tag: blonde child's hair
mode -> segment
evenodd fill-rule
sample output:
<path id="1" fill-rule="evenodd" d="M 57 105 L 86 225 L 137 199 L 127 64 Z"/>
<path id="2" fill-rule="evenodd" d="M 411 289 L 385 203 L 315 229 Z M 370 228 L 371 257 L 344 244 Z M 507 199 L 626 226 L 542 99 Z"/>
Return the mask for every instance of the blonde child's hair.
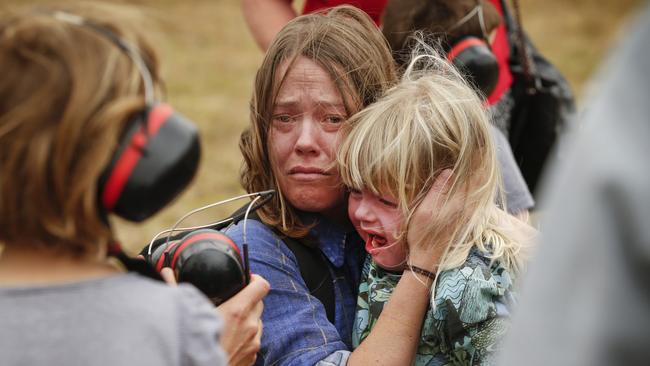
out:
<path id="1" fill-rule="evenodd" d="M 440 209 L 435 212 L 426 233 L 427 243 L 410 243 L 410 245 L 438 245 L 441 253 L 437 273 L 462 265 L 474 246 L 493 260 L 499 260 L 506 268 L 518 272 L 523 264 L 522 248 L 524 244 L 516 237 L 503 208 L 496 206 L 498 195 L 504 203 L 495 149 L 490 136 L 488 118 L 479 96 L 453 67 L 429 48 L 427 54 L 414 57 L 400 82 L 392 88 L 379 100 L 351 118 L 342 130 L 344 138 L 338 153 L 338 160 L 343 183 L 352 189 L 366 189 L 377 195 L 388 194 L 395 198 L 404 218 L 404 229 L 399 239 L 405 239 L 405 234 L 415 210 L 442 171 L 450 168 L 451 175 L 441 196 Z"/>

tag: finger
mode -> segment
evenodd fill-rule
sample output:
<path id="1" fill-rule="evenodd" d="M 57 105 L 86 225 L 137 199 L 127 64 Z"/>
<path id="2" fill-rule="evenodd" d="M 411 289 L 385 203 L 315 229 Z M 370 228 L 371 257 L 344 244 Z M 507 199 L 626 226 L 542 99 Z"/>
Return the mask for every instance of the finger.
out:
<path id="1" fill-rule="evenodd" d="M 250 312 L 250 316 L 258 320 L 260 319 L 263 312 L 263 307 L 264 309 L 263 302 L 261 301 L 259 301 L 252 309 Z"/>
<path id="2" fill-rule="evenodd" d="M 251 275 L 251 282 L 242 290 L 226 302 L 237 302 L 239 306 L 243 306 L 246 312 L 250 311 L 256 304 L 261 302 L 262 298 L 268 293 L 270 286 L 266 280 L 257 275 Z"/>
<path id="3" fill-rule="evenodd" d="M 172 286 L 176 286 L 177 282 L 173 271 L 170 267 L 164 267 L 160 272 L 161 276 L 166 283 Z"/>
<path id="4" fill-rule="evenodd" d="M 262 327 L 262 323 L 263 322 L 259 321 L 257 331 L 255 337 L 246 342 L 245 348 L 239 352 L 246 354 L 245 361 L 243 361 L 243 364 L 250 365 L 254 364 L 257 358 L 257 354 L 261 348 Z"/>
<path id="5" fill-rule="evenodd" d="M 245 337 L 247 342 L 250 342 L 256 339 L 260 331 L 262 322 L 261 317 L 263 309 L 262 301 L 259 301 L 253 309 L 246 315 L 246 319 L 244 324 L 242 324 L 242 332 L 247 334 Z"/>
<path id="6" fill-rule="evenodd" d="M 263 324 L 261 320 L 259 320 L 258 323 L 258 331 L 255 338 L 255 344 L 259 344 L 261 343 L 261 339 L 263 332 Z"/>
<path id="7" fill-rule="evenodd" d="M 141 260 L 145 260 L 145 257 L 142 255 L 140 254 L 136 256 L 136 259 Z"/>
<path id="8" fill-rule="evenodd" d="M 416 212 L 421 211 L 424 215 L 428 215 L 428 212 L 433 210 L 437 206 L 439 205 L 438 200 L 443 199 L 444 194 L 448 191 L 452 176 L 452 169 L 443 169 L 435 178 L 433 183 L 425 196 L 416 208 Z"/>

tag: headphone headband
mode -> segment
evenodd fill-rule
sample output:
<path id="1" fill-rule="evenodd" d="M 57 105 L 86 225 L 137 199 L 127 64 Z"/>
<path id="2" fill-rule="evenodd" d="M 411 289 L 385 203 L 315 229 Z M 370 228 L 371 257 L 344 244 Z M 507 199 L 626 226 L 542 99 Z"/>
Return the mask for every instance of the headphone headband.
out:
<path id="1" fill-rule="evenodd" d="M 471 20 L 474 16 L 478 16 L 479 24 L 482 34 L 483 38 L 488 45 L 489 43 L 489 35 L 486 29 L 485 20 L 484 22 L 483 6 L 480 2 L 480 0 L 476 0 L 477 5 L 473 8 L 462 18 L 448 30 L 451 31 L 456 29 Z"/>
<path id="2" fill-rule="evenodd" d="M 68 23 L 88 28 L 99 34 L 109 40 L 126 54 L 136 66 L 141 76 L 143 82 L 144 96 L 146 106 L 151 108 L 154 104 L 153 79 L 149 70 L 141 56 L 136 46 L 125 40 L 107 28 L 99 25 L 80 16 L 62 11 L 56 11 L 51 14 L 55 19 Z"/>
<path id="3" fill-rule="evenodd" d="M 98 183 L 98 200 L 100 204 L 100 215 L 111 212 L 131 221 L 141 221 L 153 215 L 173 199 L 189 184 L 197 169 L 200 158 L 200 145 L 198 131 L 194 124 L 175 112 L 167 105 L 155 101 L 154 96 L 153 77 L 137 47 L 106 27 L 77 15 L 61 11 L 56 11 L 48 15 L 60 21 L 89 29 L 109 41 L 117 47 L 133 62 L 142 79 L 145 106 L 142 110 L 132 114 L 123 131 L 122 136 L 110 161 L 100 176 Z"/>

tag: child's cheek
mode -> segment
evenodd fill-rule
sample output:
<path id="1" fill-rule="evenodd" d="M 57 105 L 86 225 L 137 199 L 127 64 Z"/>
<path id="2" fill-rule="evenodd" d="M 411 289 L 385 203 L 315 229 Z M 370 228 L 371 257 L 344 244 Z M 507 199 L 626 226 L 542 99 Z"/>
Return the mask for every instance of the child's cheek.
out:
<path id="1" fill-rule="evenodd" d="M 359 229 L 360 223 L 355 214 L 356 211 L 359 205 L 359 204 L 358 200 L 354 199 L 350 196 L 348 199 L 348 215 L 351 222 L 357 231 L 360 235 L 362 234 Z"/>

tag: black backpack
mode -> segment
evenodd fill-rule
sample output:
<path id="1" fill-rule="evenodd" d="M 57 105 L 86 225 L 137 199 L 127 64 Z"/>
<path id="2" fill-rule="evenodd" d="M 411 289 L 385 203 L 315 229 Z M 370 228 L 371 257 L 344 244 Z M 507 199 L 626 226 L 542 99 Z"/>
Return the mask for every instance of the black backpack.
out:
<path id="1" fill-rule="evenodd" d="M 509 134 L 509 141 L 516 160 L 530 191 L 535 194 L 543 169 L 553 150 L 555 143 L 571 122 L 575 114 L 575 101 L 570 86 L 559 70 L 538 51 L 521 27 L 518 2 L 514 0 L 516 22 L 512 17 L 505 0 L 501 0 L 510 46 L 510 55 L 509 66 L 513 76 L 512 95 L 515 103 L 511 115 Z"/>

